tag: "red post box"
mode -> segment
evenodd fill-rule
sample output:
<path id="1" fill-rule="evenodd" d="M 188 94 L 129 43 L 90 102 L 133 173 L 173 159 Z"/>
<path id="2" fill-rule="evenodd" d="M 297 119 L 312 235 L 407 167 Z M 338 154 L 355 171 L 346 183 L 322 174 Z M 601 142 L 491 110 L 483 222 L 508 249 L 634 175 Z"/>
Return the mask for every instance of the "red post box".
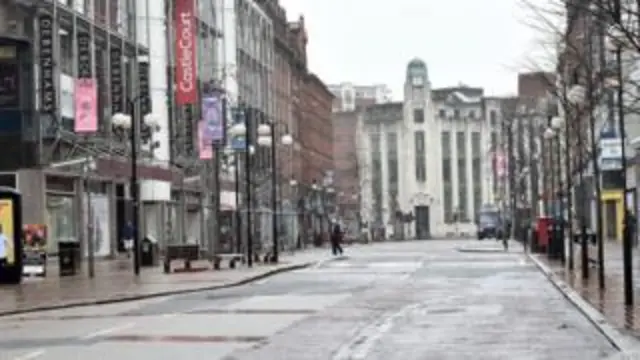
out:
<path id="1" fill-rule="evenodd" d="M 547 252 L 546 251 L 549 245 L 551 235 L 549 231 L 551 225 L 552 219 L 548 217 L 538 217 L 536 226 L 538 249 L 543 252 Z"/>

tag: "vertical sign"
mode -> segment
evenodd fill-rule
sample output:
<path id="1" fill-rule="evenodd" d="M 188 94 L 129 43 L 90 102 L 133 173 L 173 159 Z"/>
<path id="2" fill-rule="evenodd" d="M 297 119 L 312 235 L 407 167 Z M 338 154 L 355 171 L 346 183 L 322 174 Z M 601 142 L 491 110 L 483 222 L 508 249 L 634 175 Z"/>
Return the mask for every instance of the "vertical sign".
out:
<path id="1" fill-rule="evenodd" d="M 194 129 L 195 118 L 194 109 L 194 105 L 186 105 L 184 112 L 185 144 L 185 150 L 187 155 L 193 154 L 195 149 L 194 142 L 194 136 L 197 135 Z"/>
<path id="2" fill-rule="evenodd" d="M 79 32 L 77 36 L 78 73 L 75 82 L 75 120 L 75 132 L 79 133 L 96 132 L 98 129 L 97 112 L 97 86 L 96 81 L 93 77 L 93 73 L 91 37 L 89 33 L 85 32 Z"/>
<path id="3" fill-rule="evenodd" d="M 196 23 L 194 13 L 194 0 L 175 0 L 175 17 L 174 21 L 175 27 L 176 53 L 176 69 L 175 74 L 176 92 L 176 102 L 178 106 L 183 106 L 189 104 L 195 104 L 197 100 L 197 82 L 196 39 Z"/>
<path id="4" fill-rule="evenodd" d="M 49 14 L 42 14 L 38 16 L 39 59 L 40 110 L 44 113 L 54 113 L 57 105 L 54 71 L 53 22 L 53 17 Z"/>
<path id="5" fill-rule="evenodd" d="M 211 145 L 211 141 L 207 138 L 206 134 L 206 122 L 201 120 L 198 124 L 198 134 L 199 154 L 199 158 L 203 160 L 209 160 L 213 158 L 213 149 Z"/>
<path id="6" fill-rule="evenodd" d="M 146 61 L 139 61 L 138 66 L 138 93 L 140 105 L 140 113 L 143 116 L 152 112 L 150 94 L 149 71 L 149 63 Z"/>
<path id="7" fill-rule="evenodd" d="M 202 100 L 201 112 L 205 127 L 203 135 L 206 141 L 210 144 L 219 143 L 224 141 L 223 107 L 223 93 L 217 92 L 212 94 L 204 96 Z"/>
<path id="8" fill-rule="evenodd" d="M 77 35 L 77 45 L 78 67 L 77 78 L 93 78 L 91 39 L 90 34 L 86 32 L 79 32 Z"/>
<path id="9" fill-rule="evenodd" d="M 124 112 L 123 103 L 123 74 L 122 51 L 120 47 L 115 47 L 110 49 L 109 61 L 110 61 L 111 107 L 111 114 L 122 113 Z"/>

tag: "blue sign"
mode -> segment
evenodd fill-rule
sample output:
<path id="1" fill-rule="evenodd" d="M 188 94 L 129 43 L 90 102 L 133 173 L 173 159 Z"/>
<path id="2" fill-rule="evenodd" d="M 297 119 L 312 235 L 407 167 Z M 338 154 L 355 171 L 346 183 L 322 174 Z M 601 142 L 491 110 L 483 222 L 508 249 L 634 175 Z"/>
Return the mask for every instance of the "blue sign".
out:
<path id="1" fill-rule="evenodd" d="M 236 151 L 240 151 L 245 150 L 246 146 L 246 135 L 234 135 L 231 139 L 231 148 Z M 246 112 L 241 108 L 233 108 L 232 111 L 232 117 L 233 125 L 240 124 L 246 124 Z"/>

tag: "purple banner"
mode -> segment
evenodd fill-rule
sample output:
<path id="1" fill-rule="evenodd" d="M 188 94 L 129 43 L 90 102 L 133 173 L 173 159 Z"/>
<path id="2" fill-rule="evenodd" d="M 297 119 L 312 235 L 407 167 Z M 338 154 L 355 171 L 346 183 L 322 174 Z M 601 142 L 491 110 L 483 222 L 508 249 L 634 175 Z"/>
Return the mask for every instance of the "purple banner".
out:
<path id="1" fill-rule="evenodd" d="M 207 95 L 202 98 L 202 120 L 204 124 L 203 137 L 204 142 L 211 144 L 218 142 L 222 142 L 224 139 L 224 131 L 222 94 L 213 94 L 211 95 Z"/>

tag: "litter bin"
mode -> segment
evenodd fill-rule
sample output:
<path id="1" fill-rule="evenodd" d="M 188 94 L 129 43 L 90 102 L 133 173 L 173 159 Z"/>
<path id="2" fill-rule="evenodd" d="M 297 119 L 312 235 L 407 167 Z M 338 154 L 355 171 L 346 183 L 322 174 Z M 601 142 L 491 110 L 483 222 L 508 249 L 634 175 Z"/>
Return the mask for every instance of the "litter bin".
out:
<path id="1" fill-rule="evenodd" d="M 60 276 L 74 276 L 79 271 L 80 267 L 80 246 L 79 242 L 71 241 L 59 241 L 58 244 L 59 273 Z"/>
<path id="2" fill-rule="evenodd" d="M 141 248 L 140 261 L 140 265 L 144 267 L 152 267 L 158 265 L 158 261 L 159 249 L 157 240 L 151 235 L 147 235 L 142 241 Z"/>

